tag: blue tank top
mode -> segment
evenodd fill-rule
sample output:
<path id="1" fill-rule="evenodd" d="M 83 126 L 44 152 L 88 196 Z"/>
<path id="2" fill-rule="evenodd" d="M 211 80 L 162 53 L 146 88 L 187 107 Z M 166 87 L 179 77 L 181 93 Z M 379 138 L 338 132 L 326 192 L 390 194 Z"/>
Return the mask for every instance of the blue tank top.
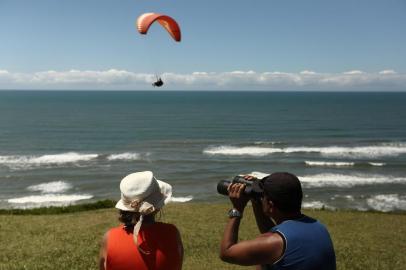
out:
<path id="1" fill-rule="evenodd" d="M 306 270 L 313 270 L 317 269 L 322 270 L 336 270 L 336 262 L 334 248 L 329 234 L 325 226 L 318 221 L 304 215 L 302 218 L 295 220 L 289 220 L 285 221 L 280 224 L 273 227 L 271 231 L 279 233 L 285 239 L 285 250 L 281 259 L 271 266 L 267 265 L 262 269 L 273 269 L 271 270 L 287 269 L 291 270 L 295 269 Z"/>

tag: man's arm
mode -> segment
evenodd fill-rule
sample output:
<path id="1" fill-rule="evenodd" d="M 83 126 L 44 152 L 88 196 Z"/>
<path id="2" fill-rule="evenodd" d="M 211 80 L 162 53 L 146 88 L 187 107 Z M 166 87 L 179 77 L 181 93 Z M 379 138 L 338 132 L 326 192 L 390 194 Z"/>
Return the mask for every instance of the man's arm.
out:
<path id="1" fill-rule="evenodd" d="M 220 250 L 220 258 L 224 261 L 230 262 L 228 261 L 230 254 L 230 248 L 238 242 L 238 234 L 240 222 L 240 217 L 232 217 L 234 218 L 230 218 L 226 225 L 226 226 L 221 243 Z"/>
<path id="2" fill-rule="evenodd" d="M 284 245 L 282 237 L 276 233 L 267 233 L 255 239 L 246 241 L 238 242 L 238 230 L 241 218 L 235 217 L 230 219 L 226 226 L 226 227 L 221 245 L 220 257 L 223 261 L 234 264 L 249 266 L 249 265 L 272 264 L 278 260 L 283 255 Z"/>
<path id="3" fill-rule="evenodd" d="M 240 222 L 243 213 L 249 198 L 244 194 L 245 186 L 246 185 L 238 183 L 236 184 L 230 184 L 228 187 L 228 191 L 229 197 L 234 209 L 235 209 L 241 213 L 241 217 L 233 217 L 229 219 L 226 225 L 220 247 L 220 258 L 223 260 L 227 260 L 227 255 L 229 250 L 232 246 L 238 242 L 238 234 Z"/>
<path id="4" fill-rule="evenodd" d="M 244 241 L 238 243 L 238 233 L 241 217 L 231 217 L 227 223 L 226 226 L 221 243 L 220 250 L 220 258 L 224 261 L 235 264 L 244 265 L 271 264 L 277 260 L 282 256 L 284 245 L 282 237 L 277 234 L 269 233 L 252 240 Z M 228 187 L 229 196 L 234 208 L 242 214 L 249 198 L 243 194 L 245 186 L 242 184 L 233 184 Z"/>

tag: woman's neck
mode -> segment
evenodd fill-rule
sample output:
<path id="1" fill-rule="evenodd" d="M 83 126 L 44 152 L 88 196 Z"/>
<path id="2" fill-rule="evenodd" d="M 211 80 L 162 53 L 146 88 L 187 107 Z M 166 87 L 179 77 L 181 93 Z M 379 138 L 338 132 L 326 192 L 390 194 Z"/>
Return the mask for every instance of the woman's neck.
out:
<path id="1" fill-rule="evenodd" d="M 155 215 L 147 215 L 143 217 L 143 224 L 150 224 L 155 223 Z"/>

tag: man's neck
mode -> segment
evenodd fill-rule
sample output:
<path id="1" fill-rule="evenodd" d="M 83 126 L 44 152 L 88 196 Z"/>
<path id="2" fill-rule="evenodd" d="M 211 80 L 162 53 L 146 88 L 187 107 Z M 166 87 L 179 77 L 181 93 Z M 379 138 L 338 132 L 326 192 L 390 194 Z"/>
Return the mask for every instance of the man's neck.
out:
<path id="1" fill-rule="evenodd" d="M 286 213 L 282 213 L 277 217 L 275 217 L 275 220 L 278 225 L 284 221 L 289 220 L 295 220 L 299 219 L 303 217 L 303 215 L 299 210 L 298 212 Z"/>

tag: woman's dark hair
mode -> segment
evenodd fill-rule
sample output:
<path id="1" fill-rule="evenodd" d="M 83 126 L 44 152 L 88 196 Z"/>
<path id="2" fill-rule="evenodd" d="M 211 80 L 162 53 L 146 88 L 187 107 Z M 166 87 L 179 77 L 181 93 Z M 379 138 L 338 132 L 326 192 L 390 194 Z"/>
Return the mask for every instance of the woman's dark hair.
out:
<path id="1" fill-rule="evenodd" d="M 126 231 L 131 232 L 133 229 L 136 223 L 139 219 L 140 217 L 140 213 L 136 212 L 125 211 L 123 210 L 119 210 L 119 215 L 118 220 L 122 223 L 123 223 L 126 230 Z M 156 212 L 151 213 L 151 214 L 144 216 L 144 220 L 154 220 Z M 159 213 L 162 214 L 162 210 L 160 210 Z"/>
<path id="2" fill-rule="evenodd" d="M 272 201 L 277 208 L 283 212 L 290 213 L 300 211 L 301 207 L 302 199 L 303 195 L 300 181 L 296 176 L 290 173 L 284 172 L 278 172 L 270 175 L 262 179 L 264 189 L 264 193 L 267 198 Z"/>
<path id="3" fill-rule="evenodd" d="M 133 229 L 134 226 L 136 221 L 139 219 L 140 215 L 141 214 L 137 212 L 133 212 L 127 211 L 119 210 L 119 215 L 118 220 L 124 224 L 125 228 L 132 229 Z"/>

